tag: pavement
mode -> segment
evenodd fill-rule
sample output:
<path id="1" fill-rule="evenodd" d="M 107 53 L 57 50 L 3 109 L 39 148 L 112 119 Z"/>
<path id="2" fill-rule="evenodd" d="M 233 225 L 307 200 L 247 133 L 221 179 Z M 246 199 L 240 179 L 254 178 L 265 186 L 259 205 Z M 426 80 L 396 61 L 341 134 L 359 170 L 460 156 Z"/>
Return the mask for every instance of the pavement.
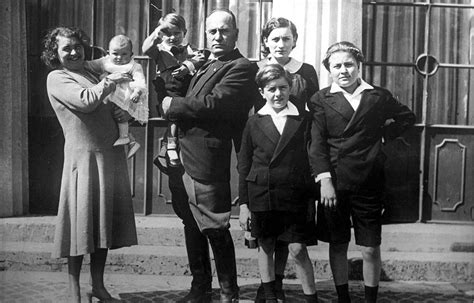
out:
<path id="1" fill-rule="evenodd" d="M 191 280 L 191 276 L 170 276 L 108 273 L 105 277 L 105 285 L 117 302 L 175 302 L 187 293 Z M 0 275 L 0 303 L 28 303 L 33 302 L 45 303 L 68 302 L 67 295 L 67 274 L 62 272 L 2 271 Z M 465 302 L 474 303 L 474 284 L 456 284 L 445 282 L 383 281 L 380 285 L 378 302 L 399 302 L 403 303 L 416 302 Z M 240 294 L 240 302 L 252 302 L 260 281 L 254 278 L 239 278 Z M 316 280 L 320 302 L 337 302 L 334 288 L 331 280 Z M 284 280 L 284 288 L 288 302 L 304 302 L 301 287 L 296 279 Z M 363 281 L 350 281 L 352 303 L 363 302 Z M 84 272 L 81 276 L 81 291 L 85 294 L 88 284 L 88 273 Z M 213 283 L 214 297 L 214 302 L 218 302 L 218 286 L 215 278 Z"/>

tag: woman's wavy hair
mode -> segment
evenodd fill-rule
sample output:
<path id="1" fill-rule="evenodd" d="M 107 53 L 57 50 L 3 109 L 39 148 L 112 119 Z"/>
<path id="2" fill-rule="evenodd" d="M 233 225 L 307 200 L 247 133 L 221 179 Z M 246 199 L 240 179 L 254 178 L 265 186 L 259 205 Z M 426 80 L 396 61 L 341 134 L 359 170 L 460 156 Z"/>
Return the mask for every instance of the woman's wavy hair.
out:
<path id="1" fill-rule="evenodd" d="M 90 47 L 90 39 L 84 31 L 78 28 L 72 27 L 57 27 L 48 31 L 48 32 L 43 39 L 42 43 L 43 45 L 43 49 L 41 57 L 42 61 L 51 69 L 55 69 L 60 68 L 61 64 L 58 57 L 58 48 L 57 37 L 60 36 L 68 38 L 76 38 L 81 41 L 86 54 Z"/>
<path id="2" fill-rule="evenodd" d="M 365 59 L 363 54 L 361 50 L 352 43 L 347 41 L 341 41 L 333 44 L 329 47 L 327 51 L 324 59 L 322 62 L 325 67 L 328 71 L 330 70 L 329 65 L 329 60 L 332 54 L 336 53 L 337 52 L 347 52 L 353 55 L 353 56 L 356 60 L 359 67 L 360 67 L 360 63 L 364 62 Z"/>
<path id="3" fill-rule="evenodd" d="M 292 75 L 285 69 L 281 65 L 277 64 L 268 64 L 261 68 L 258 72 L 255 79 L 258 87 L 262 89 L 271 81 L 281 78 L 284 78 L 288 83 L 291 88 L 292 84 Z"/>
<path id="4" fill-rule="evenodd" d="M 277 17 L 279 18 L 272 18 L 269 20 L 267 22 L 264 26 L 261 33 L 261 52 L 264 57 L 266 57 L 269 53 L 269 49 L 265 45 L 265 40 L 267 40 L 272 31 L 277 28 L 290 28 L 290 30 L 295 40 L 296 41 L 297 41 L 298 35 L 296 27 L 293 22 L 287 19 L 282 17 Z M 296 46 L 296 42 L 295 45 L 293 48 Z"/>

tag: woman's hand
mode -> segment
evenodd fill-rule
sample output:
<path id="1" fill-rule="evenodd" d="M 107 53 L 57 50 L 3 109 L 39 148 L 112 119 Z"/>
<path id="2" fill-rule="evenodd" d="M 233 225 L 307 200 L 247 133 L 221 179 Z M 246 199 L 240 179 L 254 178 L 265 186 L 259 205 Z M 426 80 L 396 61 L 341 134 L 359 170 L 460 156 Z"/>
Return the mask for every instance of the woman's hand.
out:
<path id="1" fill-rule="evenodd" d="M 321 195 L 321 203 L 326 207 L 334 208 L 337 204 L 337 201 L 335 189 L 333 185 L 332 180 L 331 178 L 324 178 L 320 180 L 321 187 L 320 191 Z"/>
<path id="2" fill-rule="evenodd" d="M 247 204 L 241 204 L 240 207 L 239 219 L 240 227 L 245 231 L 249 231 L 249 228 L 250 212 Z"/>
<path id="3" fill-rule="evenodd" d="M 119 107 L 114 104 L 114 109 L 113 116 L 115 120 L 119 123 L 127 122 L 132 118 L 130 114 L 127 111 L 123 110 Z"/>
<path id="4" fill-rule="evenodd" d="M 117 73 L 112 73 L 106 76 L 106 80 L 110 80 L 117 84 L 123 82 L 127 81 L 131 81 L 133 80 L 130 74 L 126 73 L 121 73 L 115 72 Z"/>

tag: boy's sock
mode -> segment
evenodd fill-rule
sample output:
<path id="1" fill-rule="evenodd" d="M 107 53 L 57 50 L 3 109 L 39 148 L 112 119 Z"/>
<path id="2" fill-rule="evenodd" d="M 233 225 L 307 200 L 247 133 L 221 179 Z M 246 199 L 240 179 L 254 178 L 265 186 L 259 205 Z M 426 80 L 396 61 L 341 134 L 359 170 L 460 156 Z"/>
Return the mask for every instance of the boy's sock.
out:
<path id="1" fill-rule="evenodd" d="M 175 137 L 168 137 L 167 142 L 167 152 L 169 159 L 169 161 L 171 166 L 179 166 L 181 163 L 179 159 L 178 149 L 177 138 Z"/>
<path id="2" fill-rule="evenodd" d="M 336 285 L 336 289 L 338 297 L 338 303 L 349 303 L 351 302 L 349 292 L 348 284 L 343 284 L 341 285 Z"/>
<path id="3" fill-rule="evenodd" d="M 284 275 L 276 274 L 275 277 L 275 292 L 278 300 L 279 299 L 285 301 L 285 295 L 283 291 L 283 283 Z"/>
<path id="4" fill-rule="evenodd" d="M 304 294 L 305 302 L 310 303 L 316 303 L 318 302 L 318 298 L 317 293 L 315 293 L 310 295 Z"/>
<path id="5" fill-rule="evenodd" d="M 129 158 L 133 157 L 140 147 L 140 144 L 138 142 L 134 141 L 131 141 L 129 145 L 129 149 L 127 155 L 127 159 L 131 159 Z"/>
<path id="6" fill-rule="evenodd" d="M 129 137 L 127 136 L 123 137 L 119 137 L 114 143 L 113 146 L 126 145 L 130 143 L 131 141 Z"/>
<path id="7" fill-rule="evenodd" d="M 275 286 L 275 281 L 271 281 L 269 282 L 262 282 L 265 296 L 266 301 L 267 300 L 275 300 L 276 303 Z"/>
<path id="8" fill-rule="evenodd" d="M 371 287 L 369 286 L 365 286 L 365 299 L 367 303 L 374 303 L 377 301 L 378 287 L 378 286 Z"/>

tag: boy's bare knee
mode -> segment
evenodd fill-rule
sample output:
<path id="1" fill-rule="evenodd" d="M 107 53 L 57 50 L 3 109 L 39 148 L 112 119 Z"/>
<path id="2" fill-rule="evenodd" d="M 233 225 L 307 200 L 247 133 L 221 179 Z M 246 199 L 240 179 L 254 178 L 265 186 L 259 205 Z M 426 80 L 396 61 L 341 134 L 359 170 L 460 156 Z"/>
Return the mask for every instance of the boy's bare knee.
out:
<path id="1" fill-rule="evenodd" d="M 306 245 L 301 243 L 292 243 L 288 246 L 291 256 L 295 259 L 300 259 L 305 257 L 307 253 L 306 252 Z"/>
<path id="2" fill-rule="evenodd" d="M 269 253 L 269 252 L 273 252 L 275 248 L 275 239 L 270 237 L 268 238 L 259 238 L 258 241 L 260 248 L 261 249 L 266 252 Z"/>
<path id="3" fill-rule="evenodd" d="M 375 246 L 377 247 L 362 247 L 362 255 L 364 260 L 376 260 L 380 259 L 380 246 Z"/>

